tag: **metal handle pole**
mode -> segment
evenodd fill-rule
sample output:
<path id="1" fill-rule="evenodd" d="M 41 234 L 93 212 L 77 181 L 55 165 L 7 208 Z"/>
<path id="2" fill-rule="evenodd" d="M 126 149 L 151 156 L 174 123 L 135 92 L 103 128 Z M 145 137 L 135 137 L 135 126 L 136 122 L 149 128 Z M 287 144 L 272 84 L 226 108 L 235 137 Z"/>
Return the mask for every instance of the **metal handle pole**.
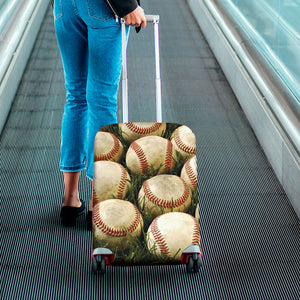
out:
<path id="1" fill-rule="evenodd" d="M 156 122 L 162 122 L 162 111 L 161 88 L 160 64 L 159 41 L 159 26 L 158 28 L 159 20 L 159 15 L 145 15 L 147 22 L 153 22 L 154 27 L 155 61 L 155 66 L 156 98 Z M 129 117 L 128 116 L 128 86 L 127 63 L 127 55 L 126 46 L 127 42 L 126 33 L 125 20 L 121 18 L 122 42 L 122 58 L 123 62 L 122 69 L 122 105 L 123 121 L 124 123 L 128 122 Z"/>
<path id="2" fill-rule="evenodd" d="M 127 44 L 125 21 L 124 19 L 121 19 L 122 40 L 122 90 L 122 112 L 123 122 L 126 123 L 128 122 L 128 86 L 127 67 L 127 57 L 126 44 Z"/>
<path id="3" fill-rule="evenodd" d="M 159 43 L 159 19 L 157 19 L 153 21 L 154 25 L 154 33 L 155 53 L 155 61 L 156 81 L 156 121 L 158 122 L 162 122 L 162 108 L 161 89 L 161 81 L 160 62 Z"/>

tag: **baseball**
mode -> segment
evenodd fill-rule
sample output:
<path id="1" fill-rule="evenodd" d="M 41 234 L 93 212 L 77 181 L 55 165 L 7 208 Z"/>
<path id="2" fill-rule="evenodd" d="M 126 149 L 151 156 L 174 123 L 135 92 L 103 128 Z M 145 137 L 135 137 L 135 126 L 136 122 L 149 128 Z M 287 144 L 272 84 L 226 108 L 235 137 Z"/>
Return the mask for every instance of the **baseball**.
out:
<path id="1" fill-rule="evenodd" d="M 94 146 L 94 161 L 98 161 L 102 160 L 120 162 L 124 155 L 124 150 L 123 146 L 116 136 L 114 134 L 107 132 L 98 131 L 95 137 Z"/>
<path id="2" fill-rule="evenodd" d="M 186 212 L 189 208 L 191 204 L 191 200 L 192 194 L 190 189 L 185 181 L 181 178 L 175 175 L 168 175 L 164 174 L 153 177 L 147 180 L 143 183 L 142 187 L 139 192 L 138 197 L 138 204 L 139 208 L 143 211 L 150 211 L 154 218 L 155 217 L 163 213 L 174 212 Z"/>
<path id="3" fill-rule="evenodd" d="M 128 173 L 124 167 L 120 164 L 115 162 L 107 161 L 98 161 L 94 162 L 93 187 L 93 203 L 94 205 L 99 202 L 108 199 L 115 198 L 120 199 L 124 199 L 128 190 L 130 186 L 130 177 Z"/>
<path id="4" fill-rule="evenodd" d="M 175 162 L 175 151 L 173 147 L 171 142 L 167 139 L 161 137 L 155 136 L 146 136 L 148 137 L 143 137 L 131 143 L 126 155 L 126 164 L 132 173 L 137 174 L 145 174 L 149 172 L 152 168 L 155 170 L 159 169 L 158 174 L 168 173 L 174 168 Z"/>
<path id="5" fill-rule="evenodd" d="M 178 212 L 172 212 L 170 213 L 164 214 L 154 219 L 149 228 L 147 232 L 147 245 L 150 252 L 164 259 L 173 259 L 176 261 L 180 261 L 181 255 L 184 250 L 189 246 L 194 245 L 200 245 L 200 229 L 198 221 L 192 216 L 186 213 Z"/>
<path id="6" fill-rule="evenodd" d="M 123 123 L 119 124 L 119 128 L 121 129 L 122 135 L 125 140 L 131 143 L 135 140 L 145 136 L 163 136 L 166 130 L 166 123 L 161 123 L 141 122 L 137 122 L 133 123 L 131 122 L 129 123 Z"/>
<path id="7" fill-rule="evenodd" d="M 142 216 L 138 210 L 131 202 L 117 199 L 109 199 L 95 205 L 93 209 L 93 238 L 94 248 L 100 247 L 104 247 L 114 251 L 120 249 L 125 250 L 128 246 L 133 238 L 138 237 L 141 235 L 143 223 Z"/>
<path id="8" fill-rule="evenodd" d="M 200 218 L 199 213 L 199 204 L 197 204 L 195 212 L 195 217 L 198 222 L 199 222 Z"/>
<path id="9" fill-rule="evenodd" d="M 175 150 L 179 152 L 183 158 L 187 159 L 192 156 L 196 154 L 196 138 L 194 134 L 190 128 L 184 125 L 182 125 L 175 130 L 171 137 L 171 141 L 175 149 Z"/>
<path id="10" fill-rule="evenodd" d="M 180 177 L 184 179 L 191 189 L 193 192 L 197 187 L 197 166 L 196 155 L 187 160 L 187 161 L 182 168 Z"/>

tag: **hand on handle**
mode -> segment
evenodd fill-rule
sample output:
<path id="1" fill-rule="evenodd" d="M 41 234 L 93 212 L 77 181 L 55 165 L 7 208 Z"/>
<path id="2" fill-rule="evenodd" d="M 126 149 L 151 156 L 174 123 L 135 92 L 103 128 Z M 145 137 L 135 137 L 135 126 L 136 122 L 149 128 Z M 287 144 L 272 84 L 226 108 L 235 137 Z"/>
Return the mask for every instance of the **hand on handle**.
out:
<path id="1" fill-rule="evenodd" d="M 139 6 L 135 9 L 135 10 L 123 17 L 127 25 L 132 26 L 145 28 L 147 23 L 143 8 Z"/>

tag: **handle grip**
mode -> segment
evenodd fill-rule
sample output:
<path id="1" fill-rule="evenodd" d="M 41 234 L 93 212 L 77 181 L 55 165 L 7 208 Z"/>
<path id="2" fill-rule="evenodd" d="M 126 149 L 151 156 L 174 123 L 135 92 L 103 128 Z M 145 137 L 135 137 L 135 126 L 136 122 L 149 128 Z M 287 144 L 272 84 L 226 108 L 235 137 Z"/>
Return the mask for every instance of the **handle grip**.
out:
<path id="1" fill-rule="evenodd" d="M 156 22 L 159 22 L 159 15 L 145 15 L 147 23 L 148 22 L 154 22 L 152 23 Z"/>
<path id="2" fill-rule="evenodd" d="M 158 15 L 150 15 L 146 14 L 145 17 L 147 22 L 158 23 L 159 23 L 160 16 Z M 122 17 L 120 20 L 121 20 L 121 23 L 125 23 L 125 21 Z"/>

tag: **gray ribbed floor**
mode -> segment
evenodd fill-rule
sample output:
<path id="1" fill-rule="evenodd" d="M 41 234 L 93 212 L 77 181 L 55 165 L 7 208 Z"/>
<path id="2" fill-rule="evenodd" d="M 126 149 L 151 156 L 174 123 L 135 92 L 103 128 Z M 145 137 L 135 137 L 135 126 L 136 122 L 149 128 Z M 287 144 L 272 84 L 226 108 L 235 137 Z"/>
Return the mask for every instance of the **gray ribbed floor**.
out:
<path id="1" fill-rule="evenodd" d="M 200 207 L 200 222 L 204 264 L 199 274 L 186 274 L 184 267 L 150 267 L 110 268 L 105 277 L 91 275 L 91 238 L 85 227 L 85 217 L 81 218 L 77 227 L 73 229 L 60 227 L 59 213 L 62 199 L 62 175 L 58 170 L 61 118 L 64 101 L 63 73 L 55 39 L 51 10 L 47 14 L 17 95 L 9 118 L 0 140 L 1 158 L 1 299 L 299 299 L 299 221 L 255 138 L 220 69 L 184 2 L 179 0 L 153 1 L 144 4 L 148 12 L 160 14 L 164 116 L 164 121 L 182 123 L 191 127 L 197 136 Z M 151 48 L 150 26 L 137 36 L 133 30 L 129 47 L 130 79 L 131 121 L 153 121 L 154 111 L 153 107 L 154 91 L 152 85 L 143 81 L 152 78 L 152 67 L 143 65 L 141 60 L 150 62 Z M 81 197 L 89 200 L 90 194 L 87 180 L 83 178 L 81 185 Z"/>

